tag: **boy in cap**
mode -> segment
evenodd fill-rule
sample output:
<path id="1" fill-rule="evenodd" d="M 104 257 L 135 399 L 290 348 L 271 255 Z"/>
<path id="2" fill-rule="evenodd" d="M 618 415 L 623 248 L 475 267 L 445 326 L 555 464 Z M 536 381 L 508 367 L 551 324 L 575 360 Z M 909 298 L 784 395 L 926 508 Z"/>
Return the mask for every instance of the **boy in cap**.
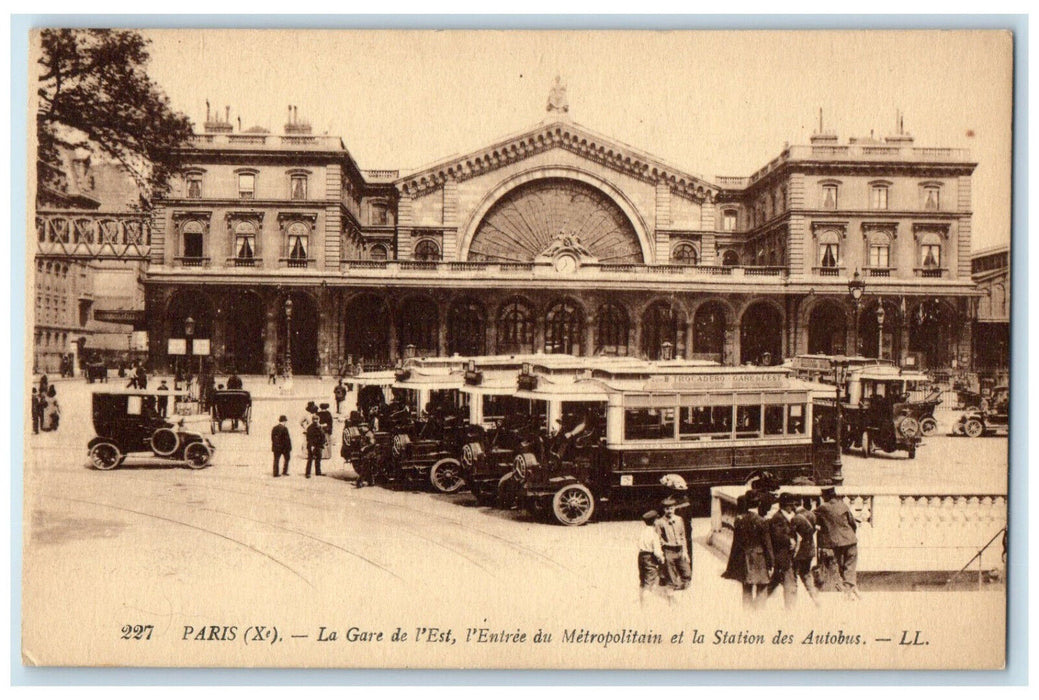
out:
<path id="1" fill-rule="evenodd" d="M 825 549 L 831 552 L 836 569 L 837 587 L 850 598 L 860 598 L 856 586 L 857 540 L 857 523 L 850 509 L 842 497 L 838 496 L 834 487 L 828 486 L 821 490 L 822 501 L 815 511 L 819 527 L 818 544 L 821 560 Z"/>
<path id="2" fill-rule="evenodd" d="M 643 603 L 645 591 L 658 585 L 660 581 L 660 568 L 664 562 L 664 556 L 659 535 L 656 529 L 655 524 L 659 517 L 658 511 L 652 510 L 642 515 L 644 526 L 641 530 L 638 540 L 638 558 L 637 562 L 640 586 L 639 596 L 640 604 Z"/>
<path id="3" fill-rule="evenodd" d="M 656 529 L 659 534 L 664 555 L 664 568 L 666 572 L 667 584 L 677 590 L 687 589 L 691 581 L 691 565 L 687 549 L 685 527 L 683 522 L 676 514 L 676 509 L 678 502 L 672 495 L 663 500 L 664 516 L 656 520 Z"/>

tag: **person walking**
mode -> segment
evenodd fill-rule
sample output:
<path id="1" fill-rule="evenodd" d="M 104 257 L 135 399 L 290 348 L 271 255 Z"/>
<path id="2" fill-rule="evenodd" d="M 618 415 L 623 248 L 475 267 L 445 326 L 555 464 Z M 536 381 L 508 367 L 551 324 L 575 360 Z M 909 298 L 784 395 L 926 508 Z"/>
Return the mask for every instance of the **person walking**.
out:
<path id="1" fill-rule="evenodd" d="M 796 602 L 797 583 L 793 566 L 793 555 L 797 548 L 797 534 L 791 522 L 794 516 L 797 498 L 794 494 L 784 493 L 780 495 L 780 509 L 768 520 L 768 538 L 766 542 L 766 551 L 772 567 L 772 573 L 766 589 L 766 596 L 770 596 L 779 586 L 783 587 L 784 607 L 789 610 L 793 608 Z"/>
<path id="2" fill-rule="evenodd" d="M 143 390 L 147 388 L 147 374 L 145 369 L 143 363 L 138 363 L 136 373 L 137 382 L 138 388 Z"/>
<path id="3" fill-rule="evenodd" d="M 288 469 L 292 446 L 290 432 L 287 426 L 288 419 L 285 415 L 281 415 L 278 422 L 272 429 L 271 436 L 273 459 L 273 477 L 288 476 Z M 279 460 L 283 461 L 280 474 L 279 473 Z"/>
<path id="4" fill-rule="evenodd" d="M 40 378 L 39 383 L 39 393 L 42 399 L 46 395 L 49 387 L 49 383 L 47 375 L 43 374 Z"/>
<path id="5" fill-rule="evenodd" d="M 327 403 L 321 403 L 318 412 L 316 413 L 325 432 L 325 442 L 323 452 L 323 459 L 331 459 L 334 440 L 334 417 L 329 409 L 330 405 Z"/>
<path id="6" fill-rule="evenodd" d="M 306 433 L 314 418 L 318 410 L 317 404 L 313 401 L 309 401 L 305 407 L 305 411 L 299 422 L 302 431 L 301 454 L 302 458 L 306 459 L 309 452 L 307 445 Z"/>
<path id="7" fill-rule="evenodd" d="M 43 403 L 36 387 L 33 387 L 31 391 L 31 404 L 32 430 L 33 434 L 38 434 L 40 429 L 41 420 L 43 412 L 42 407 Z"/>
<path id="8" fill-rule="evenodd" d="M 340 414 L 342 403 L 346 397 L 347 391 L 341 378 L 333 390 L 333 395 L 336 405 L 336 414 Z"/>
<path id="9" fill-rule="evenodd" d="M 168 414 L 168 410 L 169 398 L 167 394 L 159 393 L 157 400 L 157 407 L 158 415 L 163 418 L 166 418 Z M 162 380 L 157 388 L 157 392 L 168 392 L 169 388 L 165 380 Z"/>
<path id="10" fill-rule="evenodd" d="M 757 492 L 752 490 L 737 498 L 736 507 L 738 514 L 733 526 L 733 536 L 728 563 L 721 577 L 740 582 L 742 587 L 742 603 L 744 608 L 759 609 L 765 604 L 765 589 L 770 579 L 766 541 L 768 537 L 767 522 L 758 512 L 758 503 Z"/>
<path id="11" fill-rule="evenodd" d="M 824 556 L 824 549 L 832 557 L 836 570 L 837 587 L 850 598 L 860 598 L 857 588 L 856 574 L 857 556 L 857 523 L 844 499 L 838 496 L 834 487 L 828 486 L 821 490 L 822 501 L 815 511 L 819 530 L 818 537 L 818 544 L 821 560 Z"/>
<path id="12" fill-rule="evenodd" d="M 693 508 L 690 500 L 687 482 L 680 474 L 668 474 L 660 478 L 660 483 L 669 489 L 669 495 L 677 501 L 676 514 L 682 521 L 686 536 L 686 550 L 688 554 L 691 568 L 692 566 L 692 516 Z"/>
<path id="13" fill-rule="evenodd" d="M 667 579 L 666 583 L 676 590 L 683 590 L 688 588 L 691 578 L 691 566 L 687 550 L 685 530 L 682 520 L 676 515 L 677 499 L 670 496 L 663 501 L 664 515 L 656 521 L 656 527 L 660 536 L 664 557 L 664 567 Z"/>
<path id="14" fill-rule="evenodd" d="M 44 418 L 45 430 L 51 431 L 55 431 L 59 428 L 60 414 L 60 407 L 57 398 L 56 389 L 53 385 L 49 385 L 47 392 L 44 410 Z"/>
<path id="15" fill-rule="evenodd" d="M 127 385 L 127 388 L 132 388 L 136 389 L 139 388 L 139 381 L 136 362 L 131 369 L 129 373 L 130 378 Z"/>
<path id="16" fill-rule="evenodd" d="M 323 449 L 325 442 L 325 433 L 318 416 L 314 415 L 311 423 L 306 430 L 307 458 L 305 477 L 309 479 L 311 476 L 311 469 L 313 465 L 315 476 L 323 476 L 321 469 L 321 464 Z"/>
<path id="17" fill-rule="evenodd" d="M 813 562 L 816 551 L 815 540 L 817 519 L 814 513 L 802 504 L 796 509 L 794 517 L 791 522 L 798 537 L 798 545 L 793 557 L 794 572 L 796 577 L 801 580 L 809 596 L 815 605 L 819 606 L 818 594 L 814 584 Z"/>
<path id="18" fill-rule="evenodd" d="M 638 540 L 638 556 L 637 563 L 640 587 L 639 594 L 640 605 L 644 602 L 645 591 L 654 589 L 660 584 L 660 569 L 664 562 L 664 557 L 660 537 L 655 525 L 660 516 L 654 509 L 642 515 L 643 524 Z"/>

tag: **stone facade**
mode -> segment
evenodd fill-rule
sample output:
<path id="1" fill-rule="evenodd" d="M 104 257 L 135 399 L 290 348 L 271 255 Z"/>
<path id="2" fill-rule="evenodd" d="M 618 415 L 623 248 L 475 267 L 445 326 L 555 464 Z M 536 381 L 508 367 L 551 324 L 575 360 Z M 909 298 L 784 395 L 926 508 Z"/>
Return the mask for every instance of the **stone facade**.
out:
<path id="1" fill-rule="evenodd" d="M 839 143 L 835 136 L 817 133 L 806 146 L 790 146 L 753 176 L 703 179 L 579 125 L 558 108 L 533 129 L 412 173 L 360 170 L 339 138 L 316 136 L 292 115 L 283 136 L 211 122 L 187 152 L 191 165 L 155 211 L 146 298 L 151 359 L 168 368 L 167 339 L 183 337 L 186 317 L 196 321 L 195 337 L 210 337 L 216 367 L 244 372 L 276 372 L 288 356 L 296 373 L 334 374 L 348 363 L 386 364 L 405 354 L 544 352 L 704 357 L 728 364 L 772 362 L 800 353 L 859 351 L 929 368 L 965 367 L 970 361 L 974 283 L 970 275 L 971 176 L 975 165 L 963 150 L 915 147 L 907 134 Z M 867 285 L 858 309 L 851 303 L 847 283 L 857 274 Z"/>

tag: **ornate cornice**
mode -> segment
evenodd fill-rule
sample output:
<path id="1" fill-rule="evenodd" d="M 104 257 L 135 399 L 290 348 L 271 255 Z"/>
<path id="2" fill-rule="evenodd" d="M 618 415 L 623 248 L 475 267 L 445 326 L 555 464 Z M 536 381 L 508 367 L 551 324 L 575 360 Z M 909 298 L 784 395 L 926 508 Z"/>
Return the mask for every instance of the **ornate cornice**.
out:
<path id="1" fill-rule="evenodd" d="M 871 233 L 885 233 L 891 236 L 892 239 L 897 239 L 898 221 L 887 221 L 875 222 L 862 222 L 861 229 L 863 239 L 867 239 Z"/>
<path id="2" fill-rule="evenodd" d="M 554 148 L 561 148 L 637 179 L 654 184 L 665 183 L 675 192 L 701 202 L 714 200 L 719 191 L 718 187 L 694 175 L 682 171 L 623 144 L 593 133 L 571 122 L 554 122 L 463 156 L 453 158 L 397 180 L 395 184 L 404 196 L 417 196 L 431 192 L 450 180 L 461 182 Z"/>

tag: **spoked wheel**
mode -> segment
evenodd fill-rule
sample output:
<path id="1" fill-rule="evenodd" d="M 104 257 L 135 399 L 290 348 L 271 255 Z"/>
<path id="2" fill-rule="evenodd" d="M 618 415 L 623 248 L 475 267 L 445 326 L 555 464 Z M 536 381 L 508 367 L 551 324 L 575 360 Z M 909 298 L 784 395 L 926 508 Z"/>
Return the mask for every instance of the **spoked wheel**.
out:
<path id="1" fill-rule="evenodd" d="M 180 437 L 171 428 L 160 428 L 154 432 L 150 440 L 150 444 L 151 448 L 156 455 L 167 457 L 175 453 L 180 444 Z"/>
<path id="2" fill-rule="evenodd" d="M 595 506 L 594 497 L 588 488 L 580 484 L 572 484 L 561 489 L 554 495 L 552 501 L 553 513 L 560 524 L 568 525 L 580 525 L 586 523 L 592 516 Z"/>
<path id="3" fill-rule="evenodd" d="M 207 446 L 200 442 L 195 442 L 186 446 L 184 453 L 184 458 L 187 466 L 193 469 L 201 469 L 205 467 L 209 464 L 211 458 L 211 454 Z"/>
<path id="4" fill-rule="evenodd" d="M 442 493 L 452 493 L 456 492 L 464 486 L 464 480 L 462 477 L 460 463 L 456 460 L 451 458 L 447 458 L 439 461 L 432 466 L 430 472 L 430 480 L 435 489 Z"/>
<path id="5" fill-rule="evenodd" d="M 124 458 L 120 451 L 114 444 L 107 442 L 102 442 L 94 445 L 89 452 L 89 457 L 94 468 L 101 470 L 110 470 L 115 468 L 122 463 Z"/>
<path id="6" fill-rule="evenodd" d="M 984 427 L 981 421 L 972 417 L 966 421 L 963 427 L 964 433 L 967 436 L 971 438 L 976 438 L 981 436 L 984 431 Z"/>
<path id="7" fill-rule="evenodd" d="M 920 431 L 923 436 L 931 436 L 936 432 L 938 427 L 937 422 L 933 417 L 926 417 L 920 421 Z"/>

